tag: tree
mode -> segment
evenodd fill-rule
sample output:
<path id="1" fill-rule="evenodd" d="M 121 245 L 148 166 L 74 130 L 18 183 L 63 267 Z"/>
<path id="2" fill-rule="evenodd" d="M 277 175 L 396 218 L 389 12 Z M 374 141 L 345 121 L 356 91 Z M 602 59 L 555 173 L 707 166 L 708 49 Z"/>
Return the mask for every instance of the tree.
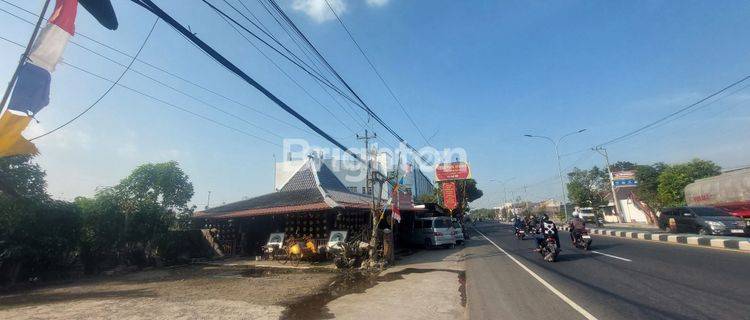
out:
<path id="1" fill-rule="evenodd" d="M 467 204 L 476 200 L 483 196 L 483 191 L 477 188 L 477 182 L 473 179 L 468 179 L 464 181 L 456 181 L 457 189 L 457 197 L 460 203 Z"/>
<path id="2" fill-rule="evenodd" d="M 595 166 L 589 170 L 582 170 L 576 167 L 568 174 L 569 178 L 569 183 L 567 184 L 568 198 L 576 205 L 582 207 L 596 207 L 607 204 L 606 196 L 610 193 L 608 181 L 608 175 L 605 170 L 599 168 Z"/>
<path id="3" fill-rule="evenodd" d="M 194 194 L 193 186 L 188 177 L 179 167 L 178 163 L 174 161 L 163 163 L 145 164 L 138 167 L 127 177 L 120 182 L 115 188 L 117 193 L 121 196 L 124 201 L 139 203 L 146 202 L 158 204 L 164 208 L 172 210 L 183 211 L 188 209 L 187 203 L 190 201 Z"/>
<path id="4" fill-rule="evenodd" d="M 619 161 L 613 164 L 612 164 L 610 168 L 612 172 L 622 171 L 626 171 L 635 170 L 637 167 L 637 165 L 631 162 L 627 161 Z"/>
<path id="5" fill-rule="evenodd" d="M 687 163 L 677 164 L 669 166 L 658 176 L 657 197 L 660 204 L 665 207 L 670 206 L 679 206 L 685 204 L 684 191 L 685 187 L 696 180 L 721 174 L 721 168 L 712 161 L 694 159 Z"/>
<path id="6" fill-rule="evenodd" d="M 660 175 L 667 167 L 667 165 L 663 163 L 659 162 L 652 165 L 638 165 L 635 169 L 635 176 L 638 183 L 635 192 L 636 199 L 642 207 L 643 210 L 647 215 L 652 224 L 656 222 L 656 211 L 660 210 L 662 206 L 658 197 L 658 179 Z"/>
<path id="7" fill-rule="evenodd" d="M 20 197 L 28 199 L 43 200 L 48 198 L 46 191 L 45 173 L 38 164 L 31 162 L 32 157 L 27 155 L 25 156 L 18 156 L 4 157 L 0 158 L 0 197 L 8 201 Z"/>

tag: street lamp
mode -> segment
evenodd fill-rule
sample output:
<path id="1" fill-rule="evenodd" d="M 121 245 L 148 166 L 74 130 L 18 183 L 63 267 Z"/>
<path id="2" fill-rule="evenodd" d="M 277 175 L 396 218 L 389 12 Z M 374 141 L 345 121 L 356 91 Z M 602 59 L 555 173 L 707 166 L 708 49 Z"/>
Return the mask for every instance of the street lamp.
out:
<path id="1" fill-rule="evenodd" d="M 562 173 L 561 162 L 561 158 L 559 152 L 559 145 L 562 140 L 567 137 L 572 135 L 581 133 L 587 130 L 585 128 L 572 132 L 568 133 L 560 137 L 556 140 L 546 136 L 543 136 L 527 134 L 523 135 L 526 137 L 533 138 L 539 138 L 547 140 L 551 142 L 554 146 L 555 151 L 557 159 L 558 171 L 560 180 L 562 195 L 561 203 L 562 203 L 565 215 L 566 221 L 568 218 L 568 212 L 565 199 L 566 197 L 564 182 Z"/>

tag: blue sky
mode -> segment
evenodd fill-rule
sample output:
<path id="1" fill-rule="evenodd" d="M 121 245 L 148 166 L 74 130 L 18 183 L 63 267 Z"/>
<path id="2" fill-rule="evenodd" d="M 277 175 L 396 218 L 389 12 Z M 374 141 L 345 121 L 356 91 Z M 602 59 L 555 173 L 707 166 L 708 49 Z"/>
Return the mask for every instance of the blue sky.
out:
<path id="1" fill-rule="evenodd" d="M 571 153 L 608 140 L 672 112 L 746 75 L 750 69 L 750 21 L 746 17 L 750 3 L 737 1 L 569 1 L 563 2 L 477 1 L 336 0 L 331 2 L 398 96 L 435 146 L 466 148 L 475 177 L 486 194 L 474 207 L 495 205 L 504 198 L 501 184 L 489 181 L 511 179 L 507 187 L 522 197 L 522 185 L 529 185 L 527 195 L 534 200 L 559 196 L 554 154 L 548 142 L 523 138 L 523 134 L 558 136 L 584 127 L 588 131 L 565 140 L 560 153 Z M 136 63 L 134 69 L 171 84 L 263 128 L 259 129 L 164 88 L 130 72 L 121 83 L 274 142 L 270 145 L 116 87 L 94 110 L 61 131 L 37 141 L 42 154 L 36 158 L 48 173 L 49 191 L 56 198 L 70 199 L 79 195 L 91 195 L 97 187 L 114 185 L 140 163 L 176 160 L 190 176 L 196 188 L 195 204 L 203 204 L 210 189 L 214 204 L 273 191 L 273 154 L 281 158 L 281 138 L 305 138 L 318 145 L 329 146 L 318 137 L 268 118 Z M 611 161 L 626 160 L 642 163 L 684 161 L 696 157 L 713 160 L 727 169 L 749 164 L 750 90 L 741 90 L 677 120 L 609 147 Z M 160 0 L 155 2 L 307 117 L 349 146 L 360 146 L 353 133 L 316 104 L 199 0 Z M 375 111 L 414 145 L 426 145 L 320 0 L 281 0 L 280 5 Z M 193 47 L 164 23 L 159 24 L 140 58 L 299 127 L 298 122 Z M 51 104 L 38 115 L 39 122 L 26 131 L 27 138 L 52 129 L 85 108 L 108 88 L 106 83 L 62 64 L 53 76 Z M 76 30 L 131 54 L 137 50 L 155 17 L 128 1 L 113 1 L 120 19 L 120 30 L 108 31 L 98 25 L 81 9 Z M 71 45 L 64 60 L 113 79 L 122 72 L 122 68 Z M 273 58 L 354 131 L 362 131 L 319 87 L 292 66 Z M 32 27 L 1 12 L 0 35 L 25 44 Z M 0 40 L 0 74 L 10 77 L 21 49 Z M 603 159 L 592 152 L 582 152 L 563 157 L 563 167 L 602 165 Z M 290 48 L 296 49 L 256 1 L 243 0 Z M 130 59 L 77 36 L 75 40 L 125 64 Z M 38 11 L 42 1 L 7 0 L 30 10 Z M 0 7 L 30 19 L 34 18 L 0 2 Z M 392 144 L 383 128 L 374 127 L 382 138 Z"/>

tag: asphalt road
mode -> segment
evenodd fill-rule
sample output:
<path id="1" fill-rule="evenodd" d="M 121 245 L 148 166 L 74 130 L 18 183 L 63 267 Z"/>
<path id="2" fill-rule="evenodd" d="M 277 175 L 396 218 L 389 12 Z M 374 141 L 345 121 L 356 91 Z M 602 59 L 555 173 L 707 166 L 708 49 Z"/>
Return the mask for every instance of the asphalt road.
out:
<path id="1" fill-rule="evenodd" d="M 539 253 L 533 251 L 535 244 L 534 239 L 519 240 L 513 235 L 512 226 L 493 223 L 478 223 L 472 239 L 465 247 L 468 316 L 472 319 L 595 319 L 750 319 L 750 254 L 745 253 L 617 238 L 594 236 L 591 251 L 587 252 L 573 247 L 566 232 L 561 232 L 562 251 L 558 261 L 553 263 L 543 261 Z"/>

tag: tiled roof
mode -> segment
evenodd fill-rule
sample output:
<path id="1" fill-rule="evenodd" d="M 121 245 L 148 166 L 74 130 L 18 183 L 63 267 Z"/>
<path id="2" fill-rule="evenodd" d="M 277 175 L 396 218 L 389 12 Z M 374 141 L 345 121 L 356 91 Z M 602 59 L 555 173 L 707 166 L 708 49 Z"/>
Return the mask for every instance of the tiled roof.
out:
<path id="1" fill-rule="evenodd" d="M 299 190 L 312 189 L 317 188 L 317 183 L 315 178 L 315 174 L 312 169 L 313 164 L 312 161 L 307 161 L 289 180 L 280 190 L 280 192 Z"/>
<path id="2" fill-rule="evenodd" d="M 195 214 L 195 218 L 226 218 L 315 211 L 327 210 L 336 207 L 366 209 L 370 207 L 371 201 L 370 196 L 350 192 L 326 165 L 316 166 L 314 160 L 310 159 L 301 167 L 279 191 L 201 211 Z"/>

